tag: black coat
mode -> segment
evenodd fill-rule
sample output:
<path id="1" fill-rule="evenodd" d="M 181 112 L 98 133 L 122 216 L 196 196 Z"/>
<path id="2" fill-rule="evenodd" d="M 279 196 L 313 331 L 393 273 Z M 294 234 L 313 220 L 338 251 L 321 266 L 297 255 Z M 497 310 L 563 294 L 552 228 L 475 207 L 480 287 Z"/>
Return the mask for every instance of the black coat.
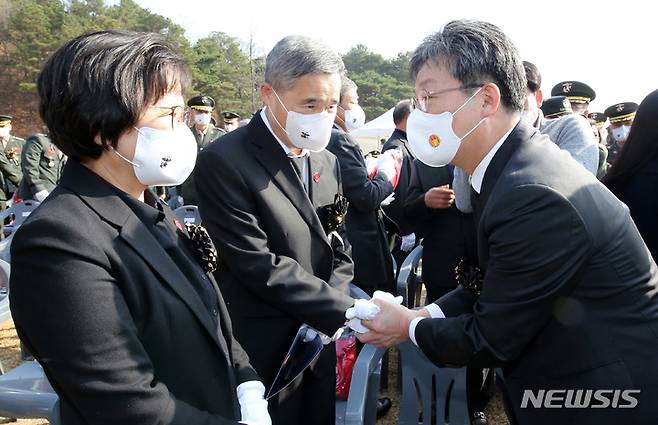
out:
<path id="1" fill-rule="evenodd" d="M 628 206 L 631 216 L 644 240 L 655 261 L 658 257 L 658 160 L 654 159 L 648 163 L 639 171 L 629 178 L 622 180 L 610 188 L 618 197 L 622 201 Z"/>
<path id="2" fill-rule="evenodd" d="M 354 262 L 354 283 L 371 296 L 376 289 L 395 293 L 392 263 L 380 207 L 381 202 L 393 192 L 393 188 L 387 177 L 382 172 L 375 175 L 372 180 L 368 178 L 366 166 L 361 149 L 351 136 L 340 129 L 334 128 L 327 149 L 336 156 L 340 165 L 344 194 L 349 202 L 346 224 L 347 236 L 352 247 L 352 258 Z"/>
<path id="3" fill-rule="evenodd" d="M 386 214 L 397 225 L 397 235 L 404 236 L 413 233 L 413 224 L 406 219 L 404 213 L 404 206 L 408 192 L 411 174 L 411 166 L 414 156 L 408 145 L 407 136 L 405 132 L 396 128 L 390 137 L 385 143 L 382 148 L 382 152 L 391 149 L 399 148 L 403 154 L 403 161 L 399 180 L 394 192 L 395 194 L 395 200 L 383 209 Z"/>
<path id="4" fill-rule="evenodd" d="M 239 128 L 222 137 L 221 142 L 212 144 L 199 155 L 195 179 L 202 218 L 217 246 L 224 264 L 217 274 L 233 320 L 236 335 L 249 355 L 252 363 L 267 387 L 271 384 L 299 326 L 306 323 L 331 337 L 345 321 L 344 312 L 354 303 L 348 294 L 348 286 L 353 276 L 353 264 L 345 247 L 334 237 L 328 239 L 317 212 L 334 201 L 335 195 L 341 192 L 340 172 L 336 157 L 327 151 L 310 154 L 310 195 L 306 193 L 301 181 L 283 150 L 257 112 L 247 126 Z M 335 351 L 329 346 L 312 369 L 319 375 L 332 376 L 335 372 Z M 269 409 L 285 409 L 285 405 L 272 398 Z M 333 397 L 325 401 L 325 408 L 334 411 Z M 302 382 L 297 392 L 314 392 Z M 329 379 L 329 385 L 332 389 L 336 381 Z"/>
<path id="5" fill-rule="evenodd" d="M 651 423 L 658 415 L 658 300 L 658 276 L 656 266 L 623 204 L 590 173 L 534 129 L 519 123 L 499 149 L 486 171 L 480 194 L 474 204 L 476 216 L 480 217 L 477 230 L 479 261 L 484 273 L 482 294 L 477 298 L 468 289 L 458 288 L 437 302 L 448 319 L 424 320 L 417 325 L 415 336 L 421 348 L 434 362 L 489 367 L 502 367 L 513 411 L 520 424 L 545 424 L 568 423 L 586 424 Z M 519 408 L 526 389 L 641 389 L 635 409 L 557 409 Z"/>
<path id="6" fill-rule="evenodd" d="M 11 303 L 12 315 L 20 338 L 43 366 L 47 376 L 60 398 L 62 424 L 235 424 L 240 417 L 235 389 L 239 383 L 258 378 L 241 347 L 233 338 L 228 313 L 220 296 L 219 329 L 192 285 L 145 225 L 107 182 L 77 162 L 70 161 L 59 186 L 18 230 L 12 244 Z M 208 283 L 216 286 L 212 276 L 206 276 Z"/>
<path id="7" fill-rule="evenodd" d="M 459 211 L 454 204 L 448 209 L 432 209 L 426 206 L 424 198 L 426 192 L 432 188 L 442 186 L 446 184 L 452 186 L 453 174 L 449 166 L 437 168 L 429 167 L 416 159 L 412 163 L 411 176 L 405 206 L 405 217 L 407 221 L 414 224 L 413 230 L 419 238 L 423 238 L 423 257 L 422 277 L 428 293 L 428 301 L 434 301 L 446 293 L 455 288 L 454 269 L 461 259 L 467 258 L 472 262 L 476 263 L 475 223 L 472 214 L 465 214 Z"/>

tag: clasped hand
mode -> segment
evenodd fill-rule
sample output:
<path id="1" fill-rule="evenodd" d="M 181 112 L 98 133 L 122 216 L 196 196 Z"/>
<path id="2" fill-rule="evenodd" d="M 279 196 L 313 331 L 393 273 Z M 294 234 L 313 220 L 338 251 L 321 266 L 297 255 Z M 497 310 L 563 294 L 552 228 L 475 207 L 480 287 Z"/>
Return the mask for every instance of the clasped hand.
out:
<path id="1" fill-rule="evenodd" d="M 430 317 L 424 309 L 418 311 L 410 310 L 401 305 L 402 297 L 394 297 L 389 293 L 376 291 L 372 299 L 368 301 L 364 300 L 357 300 L 354 307 L 347 310 L 346 316 L 350 321 L 347 325 L 356 331 L 357 338 L 363 343 L 371 344 L 381 348 L 393 347 L 409 339 L 409 326 L 412 320 L 417 317 Z"/>

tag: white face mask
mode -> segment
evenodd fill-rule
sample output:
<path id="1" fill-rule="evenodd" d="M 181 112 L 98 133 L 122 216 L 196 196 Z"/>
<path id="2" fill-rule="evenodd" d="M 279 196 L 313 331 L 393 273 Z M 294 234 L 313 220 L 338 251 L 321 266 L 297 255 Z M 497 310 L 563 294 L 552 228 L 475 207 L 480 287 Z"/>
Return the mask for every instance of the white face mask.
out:
<path id="1" fill-rule="evenodd" d="M 612 138 L 617 142 L 625 142 L 627 139 L 630 132 L 631 126 L 627 125 L 625 125 L 615 128 L 611 128 L 610 130 L 612 134 Z"/>
<path id="2" fill-rule="evenodd" d="M 0 139 L 8 139 L 10 134 L 10 130 L 11 130 L 9 126 L 3 126 L 5 127 L 0 127 Z"/>
<path id="3" fill-rule="evenodd" d="M 140 183 L 146 186 L 165 186 L 182 184 L 192 172 L 196 163 L 197 151 L 197 145 L 194 136 L 188 127 L 184 125 L 180 125 L 172 130 L 161 130 L 148 127 L 136 128 L 138 134 L 133 161 L 129 160 L 115 150 L 113 151 L 121 158 L 132 165 L 136 176 Z"/>
<path id="4" fill-rule="evenodd" d="M 453 116 L 480 92 L 481 87 L 453 113 L 447 112 L 439 114 L 430 114 L 417 108 L 412 111 L 408 118 L 407 131 L 408 140 L 412 151 L 418 160 L 431 167 L 438 167 L 445 166 L 453 160 L 463 139 L 472 133 L 486 118 L 481 120 L 461 138 L 454 133 L 453 126 Z"/>
<path id="5" fill-rule="evenodd" d="M 306 149 L 313 152 L 318 152 L 324 150 L 329 142 L 334 121 L 336 114 L 325 111 L 319 113 L 309 114 L 303 114 L 288 110 L 279 97 L 275 90 L 273 91 L 279 102 L 287 112 L 286 124 L 285 129 L 278 121 L 272 110 L 272 115 L 281 129 L 286 132 L 291 143 L 296 147 L 302 149 Z"/>
<path id="6" fill-rule="evenodd" d="M 208 113 L 201 113 L 203 114 L 196 113 L 194 119 L 195 123 L 199 125 L 207 125 L 210 123 L 211 119 L 211 115 Z"/>
<path id="7" fill-rule="evenodd" d="M 225 126 L 225 130 L 228 132 L 230 132 L 238 128 L 238 125 L 236 124 L 226 124 Z"/>
<path id="8" fill-rule="evenodd" d="M 347 131 L 352 131 L 361 128 L 365 123 L 365 113 L 360 105 L 353 105 L 352 109 L 344 110 L 344 120 Z"/>

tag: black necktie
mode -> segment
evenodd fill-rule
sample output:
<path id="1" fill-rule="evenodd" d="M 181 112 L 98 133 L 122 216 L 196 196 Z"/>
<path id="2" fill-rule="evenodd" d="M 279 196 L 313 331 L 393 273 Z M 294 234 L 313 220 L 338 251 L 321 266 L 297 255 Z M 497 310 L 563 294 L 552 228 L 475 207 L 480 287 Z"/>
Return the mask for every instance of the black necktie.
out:
<path id="1" fill-rule="evenodd" d="M 305 161 L 307 160 L 307 156 L 288 156 L 289 159 L 293 168 L 302 182 L 305 190 L 307 191 L 306 183 L 304 178 L 303 171 L 305 168 Z"/>

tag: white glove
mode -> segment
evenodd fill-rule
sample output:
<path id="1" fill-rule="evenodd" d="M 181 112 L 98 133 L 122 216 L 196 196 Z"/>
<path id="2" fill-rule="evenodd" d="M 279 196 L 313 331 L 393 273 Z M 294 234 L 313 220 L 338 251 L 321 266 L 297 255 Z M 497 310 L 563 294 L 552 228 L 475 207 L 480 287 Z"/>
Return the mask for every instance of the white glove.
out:
<path id="1" fill-rule="evenodd" d="M 251 425 L 271 425 L 272 422 L 267 409 L 268 402 L 264 399 L 265 388 L 261 381 L 248 381 L 241 384 L 237 387 L 237 395 L 241 411 L 241 423 Z"/>
<path id="2" fill-rule="evenodd" d="M 378 306 L 372 302 L 373 299 L 377 299 L 398 305 L 402 303 L 402 296 L 394 297 L 391 293 L 380 291 L 376 291 L 370 301 L 359 299 L 355 300 L 355 306 L 346 310 L 346 318 L 350 320 L 346 325 L 359 333 L 365 333 L 369 331 L 361 322 L 362 319 L 371 320 L 376 317 L 380 310 L 379 306 Z"/>
<path id="3" fill-rule="evenodd" d="M 409 252 L 410 251 L 415 247 L 416 239 L 415 233 L 411 233 L 402 237 L 401 242 L 400 249 L 405 252 Z"/>
<path id="4" fill-rule="evenodd" d="M 395 199 L 395 193 L 392 193 L 380 203 L 380 206 L 387 206 L 391 204 Z"/>
<path id="5" fill-rule="evenodd" d="M 35 197 L 37 201 L 42 202 L 46 199 L 49 194 L 50 193 L 46 190 L 43 190 L 38 192 L 33 196 Z"/>

